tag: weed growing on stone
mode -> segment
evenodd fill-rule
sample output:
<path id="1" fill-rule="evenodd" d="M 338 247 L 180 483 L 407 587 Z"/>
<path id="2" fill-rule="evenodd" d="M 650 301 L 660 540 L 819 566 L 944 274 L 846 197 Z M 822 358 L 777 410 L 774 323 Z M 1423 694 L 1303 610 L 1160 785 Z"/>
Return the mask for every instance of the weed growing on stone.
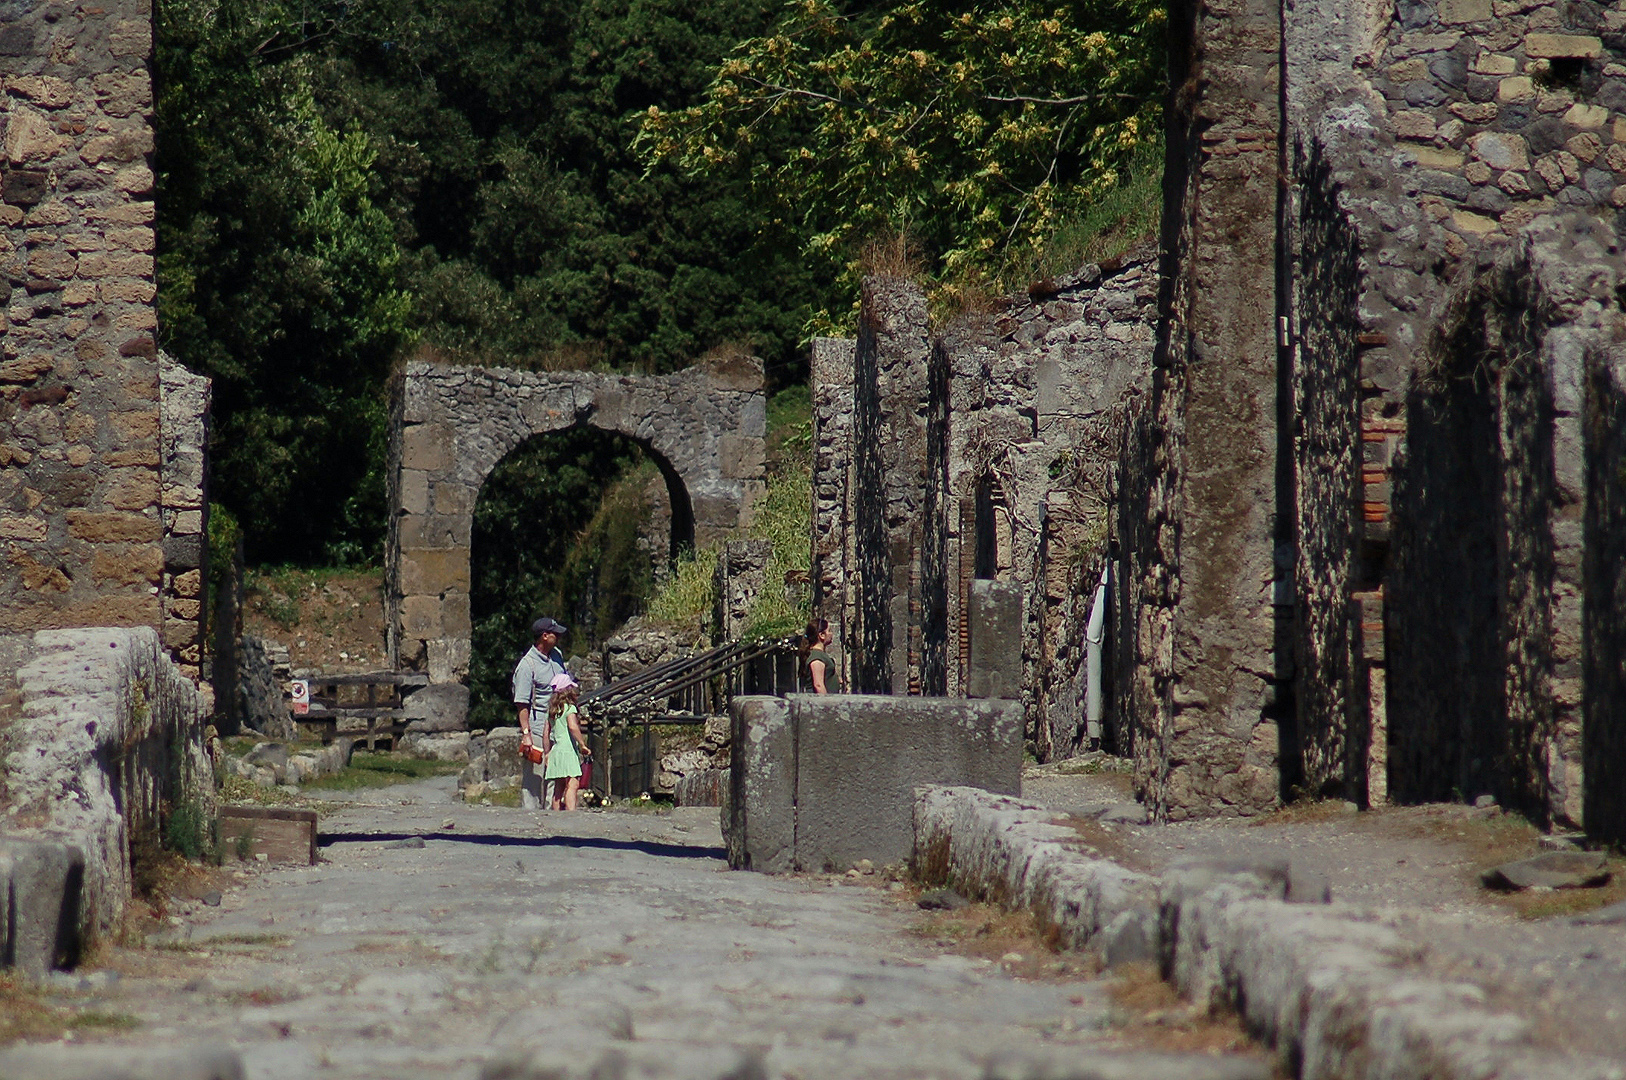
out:
<path id="1" fill-rule="evenodd" d="M 0 972 L 0 1046 L 22 1041 L 39 1042 L 60 1039 L 71 1033 L 81 1037 L 124 1032 L 140 1024 L 138 1019 L 122 1014 L 105 1013 L 92 1010 L 78 1011 L 71 1007 L 53 1003 L 42 988 L 14 971 Z"/>
<path id="2" fill-rule="evenodd" d="M 1116 969 L 1108 992 L 1114 1004 L 1114 1040 L 1128 1048 L 1153 1050 L 1167 1053 L 1258 1054 L 1264 1051 L 1244 1030 L 1239 1016 L 1230 1008 L 1206 1009 L 1182 999 L 1173 986 L 1162 979 L 1155 966 L 1148 964 L 1125 964 Z"/>

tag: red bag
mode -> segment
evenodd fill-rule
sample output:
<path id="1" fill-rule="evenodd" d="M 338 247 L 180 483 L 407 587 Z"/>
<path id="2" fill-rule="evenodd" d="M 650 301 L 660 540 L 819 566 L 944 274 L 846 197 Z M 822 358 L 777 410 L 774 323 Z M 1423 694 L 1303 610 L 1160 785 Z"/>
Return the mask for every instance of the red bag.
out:
<path id="1" fill-rule="evenodd" d="M 579 786 L 580 790 L 584 792 L 591 789 L 592 767 L 592 758 L 584 756 L 581 760 L 582 771 Z"/>
<path id="2" fill-rule="evenodd" d="M 539 746 L 533 744 L 528 747 L 521 747 L 519 753 L 522 758 L 534 765 L 539 765 L 544 762 L 545 756 Z"/>

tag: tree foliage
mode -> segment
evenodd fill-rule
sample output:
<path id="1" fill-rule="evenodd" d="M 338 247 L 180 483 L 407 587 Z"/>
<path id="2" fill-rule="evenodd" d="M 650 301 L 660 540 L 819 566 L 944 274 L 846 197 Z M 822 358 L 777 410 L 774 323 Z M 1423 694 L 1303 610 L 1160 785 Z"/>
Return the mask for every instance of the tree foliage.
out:
<path id="1" fill-rule="evenodd" d="M 947 276 L 997 269 L 1002 261 L 1038 250 L 1068 217 L 1118 182 L 1123 165 L 1138 145 L 1155 137 L 1154 115 L 1160 104 L 1163 7 L 1152 0 L 986 0 L 979 2 L 925 0 L 883 5 L 792 0 L 771 33 L 744 41 L 721 65 L 702 102 L 676 111 L 648 108 L 638 141 L 649 162 L 673 162 L 697 176 L 732 176 L 806 236 L 810 250 L 845 260 L 874 235 L 903 234 L 922 245 Z"/>
<path id="2" fill-rule="evenodd" d="M 743 37 L 766 30 L 774 7 L 765 0 L 358 0 L 289 4 L 281 0 L 169 0 L 156 9 L 161 344 L 185 363 L 215 377 L 214 494 L 243 520 L 251 562 L 376 559 L 383 532 L 384 388 L 390 365 L 416 339 L 452 358 L 503 365 L 675 369 L 724 341 L 754 344 L 777 379 L 794 379 L 808 300 L 828 284 L 798 259 L 799 246 L 723 178 L 696 178 L 669 167 L 647 170 L 630 145 L 647 108 L 677 109 L 699 100 L 716 64 Z"/>

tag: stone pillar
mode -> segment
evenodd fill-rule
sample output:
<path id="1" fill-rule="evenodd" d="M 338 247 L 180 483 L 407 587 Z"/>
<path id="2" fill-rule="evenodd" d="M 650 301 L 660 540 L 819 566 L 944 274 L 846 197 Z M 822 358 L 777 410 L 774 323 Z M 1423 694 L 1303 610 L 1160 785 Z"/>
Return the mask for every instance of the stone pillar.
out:
<path id="1" fill-rule="evenodd" d="M 1152 410 L 1160 446 L 1148 495 L 1149 528 L 1128 531 L 1153 545 L 1143 555 L 1139 649 L 1155 685 L 1147 696 L 1137 695 L 1137 781 L 1158 817 L 1174 820 L 1200 814 L 1254 814 L 1277 800 L 1275 692 L 1275 566 L 1277 349 L 1275 304 L 1280 6 L 1277 0 L 1240 0 L 1225 5 L 1176 3 L 1171 11 L 1176 108 L 1170 113 L 1170 199 L 1165 218 L 1165 250 L 1176 272 L 1165 319 Z"/>
<path id="2" fill-rule="evenodd" d="M 1581 671 L 1586 693 L 1583 705 L 1584 819 L 1588 834 L 1615 844 L 1626 843 L 1626 786 L 1620 782 L 1626 766 L 1626 355 L 1592 356 L 1585 384 L 1585 445 L 1586 493 L 1582 525 L 1584 530 L 1583 591 L 1586 598 Z"/>
<path id="3" fill-rule="evenodd" d="M 1022 695 L 1023 667 L 1022 647 L 1023 591 L 1019 584 L 975 579 L 969 589 L 969 662 L 964 695 L 971 698 L 1021 699 Z"/>
<path id="4" fill-rule="evenodd" d="M 913 282 L 891 277 L 869 277 L 864 282 L 855 357 L 853 434 L 855 486 L 853 513 L 858 581 L 852 687 L 857 692 L 902 694 L 919 691 L 919 652 L 911 649 L 912 630 L 919 627 L 911 609 L 917 598 L 925 487 L 929 341 L 924 293 Z"/>
<path id="5" fill-rule="evenodd" d="M 162 636 L 166 647 L 187 674 L 197 680 L 200 676 L 203 631 L 207 620 L 203 612 L 204 582 L 208 574 L 208 543 L 207 454 L 211 380 L 188 371 L 166 355 L 160 354 L 161 430 L 161 510 L 164 530 L 162 544 L 165 563 L 161 596 L 163 615 Z"/>
<path id="6" fill-rule="evenodd" d="M 765 587 L 784 587 L 782 582 L 766 582 L 766 574 L 772 555 L 772 541 L 749 538 L 725 542 L 718 554 L 714 577 L 714 589 L 716 596 L 713 614 L 713 639 L 719 643 L 737 640 L 746 632 L 750 610 Z"/>
<path id="7" fill-rule="evenodd" d="M 161 627 L 164 568 L 159 470 L 160 396 L 155 340 L 152 136 L 151 7 L 145 0 L 114 0 L 69 11 L 58 4 L 22 4 L 10 9 L 0 37 L 0 69 L 6 93 L 0 175 L 0 291 L 7 302 L 0 380 L 0 630 L 107 625 Z"/>
<path id="8" fill-rule="evenodd" d="M 849 339 L 815 338 L 810 349 L 810 371 L 813 435 L 811 537 L 811 573 L 812 613 L 829 621 L 836 644 L 842 687 L 852 687 L 852 657 L 856 643 L 853 634 L 854 541 L 852 512 L 854 446 L 853 441 L 854 407 L 853 387 L 855 342 Z"/>

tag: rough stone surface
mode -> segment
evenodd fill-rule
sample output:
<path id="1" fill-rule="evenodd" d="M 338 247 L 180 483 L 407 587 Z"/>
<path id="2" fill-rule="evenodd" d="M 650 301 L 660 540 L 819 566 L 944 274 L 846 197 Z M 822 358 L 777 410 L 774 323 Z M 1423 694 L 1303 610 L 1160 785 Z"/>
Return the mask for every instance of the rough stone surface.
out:
<path id="1" fill-rule="evenodd" d="M 913 845 L 911 821 L 914 789 L 921 784 L 965 784 L 1004 794 L 1019 792 L 1022 737 L 1020 704 L 1011 701 L 802 694 L 788 698 L 796 746 L 795 819 L 795 861 L 805 870 L 845 870 L 864 858 L 879 865 L 907 860 Z"/>
<path id="2" fill-rule="evenodd" d="M 83 895 L 85 863 L 83 851 L 67 843 L 36 840 L 0 839 L 0 938 L 0 967 L 14 967 L 36 979 L 52 970 L 72 968 L 78 963 L 89 927 L 85 925 L 87 913 Z"/>
<path id="3" fill-rule="evenodd" d="M 1022 590 L 1018 584 L 975 579 L 971 584 L 968 615 L 969 629 L 969 656 L 965 693 L 969 698 L 999 698 L 1016 699 L 1021 697 Z"/>
<path id="4" fill-rule="evenodd" d="M 1083 948 L 1123 919 L 1113 932 L 1116 939 L 1135 932 L 1148 942 L 1156 941 L 1158 883 L 1155 878 L 1127 870 L 1109 860 L 1082 856 L 1074 847 L 1079 835 L 1064 823 L 1064 815 L 1030 802 L 967 788 L 923 787 L 915 793 L 913 868 L 926 882 L 945 881 L 967 895 L 1033 911 L 1047 931 L 1067 948 Z"/>
<path id="5" fill-rule="evenodd" d="M 274 739 L 291 740 L 295 734 L 291 711 L 285 689 L 292 676 L 289 649 L 280 643 L 252 635 L 244 635 L 239 639 L 236 651 L 238 674 L 235 685 L 237 718 L 241 724 Z"/>
<path id="6" fill-rule="evenodd" d="M 131 837 L 160 833 L 172 808 L 187 803 L 204 821 L 213 817 L 213 772 L 202 743 L 203 701 L 194 683 L 172 662 L 153 628 L 44 630 L 12 644 L 17 698 L 13 719 L 0 733 L 5 833 L 11 838 L 69 844 L 82 852 L 84 867 L 81 922 L 89 939 L 119 927 L 131 889 Z"/>
<path id="7" fill-rule="evenodd" d="M 1506 889 L 1544 888 L 1552 889 L 1592 887 L 1607 884 L 1612 874 L 1603 852 L 1548 852 L 1534 857 L 1507 863 L 1485 872 L 1482 879 L 1488 887 Z"/>
<path id="8" fill-rule="evenodd" d="M 949 951 L 915 931 L 923 917 L 909 893 L 888 891 L 885 876 L 764 875 L 726 871 L 714 811 L 679 808 L 667 813 L 532 813 L 452 803 L 450 778 L 365 792 L 322 817 L 322 864 L 246 870 L 224 888 L 221 906 L 176 905 L 161 957 L 186 966 L 182 978 L 138 968 L 94 993 L 97 1008 L 133 1016 L 137 1025 L 114 1036 L 126 1055 L 181 1042 L 233 1048 L 249 1077 L 416 1080 L 562 1076 L 700 1080 L 728 1075 L 838 1080 L 855 1077 L 981 1080 L 995 1059 L 1008 1075 L 1098 1076 L 1121 1080 L 1265 1080 L 1272 1063 L 1260 1052 L 1157 1054 L 1122 1050 L 1122 1012 L 1086 957 L 1030 956 L 1020 966 Z M 286 934 L 285 945 L 232 944 Z M 752 1061 L 761 1073 L 736 1071 Z"/>
<path id="9" fill-rule="evenodd" d="M 1199 1010 L 1212 1002 L 1238 1008 L 1249 1030 L 1276 1049 L 1282 1069 L 1319 1080 L 1348 1077 L 1461 1078 L 1506 1075 L 1554 1078 L 1619 1076 L 1619 1062 L 1543 1045 L 1530 1022 L 1495 1007 L 1480 986 L 1452 979 L 1438 962 L 1425 964 L 1427 932 L 1412 915 L 1336 905 L 1286 902 L 1292 876 L 1278 863 L 1211 859 L 1169 867 L 1159 879 L 1136 875 L 1156 899 L 1155 939 L 1162 969 Z M 930 788 L 917 795 L 917 863 L 952 879 L 983 883 L 981 889 L 1011 907 L 1030 907 L 1043 921 L 1097 904 L 1099 861 L 1064 846 L 1056 812 L 974 791 Z M 1059 890 L 1033 887 L 1031 883 L 1070 874 L 1074 882 Z M 1094 947 L 1107 945 L 1097 920 Z M 1478 949 L 1488 940 L 1482 931 L 1476 938 Z"/>
<path id="10" fill-rule="evenodd" d="M 245 1075 L 241 1059 L 235 1051 L 222 1046 L 181 1047 L 161 1049 L 58 1045 L 54 1046 L 16 1046 L 0 1049 L 0 1074 L 11 1080 L 243 1080 Z"/>
<path id="11" fill-rule="evenodd" d="M 748 357 L 721 357 L 672 375 L 637 377 L 568 372 L 548 373 L 410 363 L 396 383 L 387 485 L 391 512 L 386 550 L 386 601 L 389 656 L 394 667 L 427 671 L 433 683 L 460 682 L 467 677 L 470 645 L 468 620 L 469 552 L 475 498 L 487 474 L 502 458 L 532 436 L 584 425 L 628 437 L 647 449 L 661 465 L 670 490 L 673 542 L 706 544 L 723 539 L 751 521 L 752 507 L 765 488 L 762 469 L 766 414 L 760 362 Z"/>
<path id="12" fill-rule="evenodd" d="M 795 870 L 797 747 L 790 702 L 782 697 L 744 696 L 734 698 L 730 708 L 732 759 L 728 789 L 722 808 L 723 835 L 731 868 L 777 874 Z"/>
<path id="13" fill-rule="evenodd" d="M 170 652 L 195 678 L 200 660 L 196 617 L 173 580 L 201 563 L 203 453 L 208 381 L 162 365 L 155 344 L 152 89 L 149 68 L 151 6 L 139 0 L 121 0 L 66 17 L 50 4 L 23 4 L 7 16 L 0 74 L 5 77 L 0 259 L 5 305 L 0 377 L 0 541 L 0 632 L 103 625 L 148 626 L 160 631 Z"/>

